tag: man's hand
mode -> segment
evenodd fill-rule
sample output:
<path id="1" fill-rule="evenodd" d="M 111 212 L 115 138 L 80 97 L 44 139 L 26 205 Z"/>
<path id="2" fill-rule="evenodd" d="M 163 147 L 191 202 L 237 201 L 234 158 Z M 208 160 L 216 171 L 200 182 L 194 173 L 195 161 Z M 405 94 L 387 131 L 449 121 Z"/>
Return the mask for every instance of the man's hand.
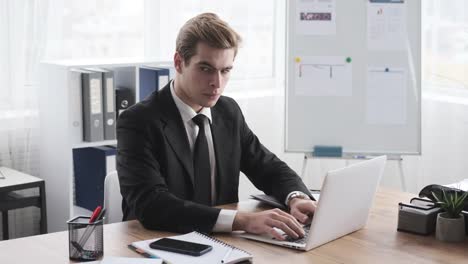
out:
<path id="1" fill-rule="evenodd" d="M 273 228 L 275 227 L 283 231 L 291 237 L 296 238 L 303 237 L 305 233 L 300 223 L 291 215 L 279 209 L 274 209 L 255 213 L 237 212 L 233 225 L 233 230 L 241 230 L 255 234 L 269 234 L 279 240 L 283 240 L 286 239 Z"/>
<path id="2" fill-rule="evenodd" d="M 294 198 L 289 202 L 290 214 L 298 220 L 303 224 L 309 224 L 311 221 L 312 217 L 311 217 L 315 211 L 316 207 L 316 202 L 311 200 L 298 198 Z"/>

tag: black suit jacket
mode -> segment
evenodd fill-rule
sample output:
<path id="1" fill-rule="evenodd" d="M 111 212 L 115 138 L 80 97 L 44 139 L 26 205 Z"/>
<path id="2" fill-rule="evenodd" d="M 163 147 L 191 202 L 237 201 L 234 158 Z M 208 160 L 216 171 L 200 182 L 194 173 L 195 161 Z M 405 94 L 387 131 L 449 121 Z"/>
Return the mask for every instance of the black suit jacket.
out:
<path id="1" fill-rule="evenodd" d="M 157 229 L 183 233 L 195 230 L 210 232 L 216 222 L 220 209 L 199 204 L 192 202 L 194 191 L 194 177 L 192 157 L 185 128 L 179 112 L 173 100 L 169 85 L 152 94 L 146 99 L 123 112 L 118 119 L 117 128 L 118 149 L 117 160 L 117 167 L 123 201 L 122 207 L 125 220 L 137 218 L 147 229 Z M 233 99 L 222 96 L 212 110 L 212 123 L 211 127 L 217 165 L 216 177 L 217 205 L 238 202 L 239 174 L 241 170 L 259 190 L 272 195 L 281 201 L 292 191 L 301 191 L 308 194 L 307 189 L 295 172 L 264 147 L 247 125 L 239 107 Z"/>

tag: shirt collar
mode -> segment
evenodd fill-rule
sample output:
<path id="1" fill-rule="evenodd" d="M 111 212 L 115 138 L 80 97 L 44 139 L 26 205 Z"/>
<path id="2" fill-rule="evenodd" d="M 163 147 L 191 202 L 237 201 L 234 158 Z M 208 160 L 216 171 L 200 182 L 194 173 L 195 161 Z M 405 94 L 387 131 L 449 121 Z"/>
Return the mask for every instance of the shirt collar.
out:
<path id="1" fill-rule="evenodd" d="M 170 86 L 171 94 L 178 109 L 181 115 L 183 122 L 186 123 L 192 120 L 192 118 L 196 116 L 197 114 L 201 114 L 205 115 L 208 119 L 210 123 L 212 123 L 211 108 L 203 107 L 201 111 L 199 113 L 195 112 L 192 108 L 180 99 L 175 92 L 174 84 L 174 80 L 172 80 L 170 84 Z"/>

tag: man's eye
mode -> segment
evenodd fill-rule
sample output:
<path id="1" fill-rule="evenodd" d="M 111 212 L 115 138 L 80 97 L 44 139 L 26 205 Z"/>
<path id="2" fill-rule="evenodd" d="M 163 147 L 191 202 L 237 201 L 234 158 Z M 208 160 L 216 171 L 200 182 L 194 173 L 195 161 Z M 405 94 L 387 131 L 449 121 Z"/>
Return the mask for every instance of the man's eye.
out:
<path id="1" fill-rule="evenodd" d="M 225 74 L 229 73 L 231 69 L 226 69 L 221 71 L 223 72 L 221 73 Z"/>
<path id="2" fill-rule="evenodd" d="M 210 68 L 208 67 L 201 67 L 201 71 L 205 72 L 209 72 L 210 70 Z"/>

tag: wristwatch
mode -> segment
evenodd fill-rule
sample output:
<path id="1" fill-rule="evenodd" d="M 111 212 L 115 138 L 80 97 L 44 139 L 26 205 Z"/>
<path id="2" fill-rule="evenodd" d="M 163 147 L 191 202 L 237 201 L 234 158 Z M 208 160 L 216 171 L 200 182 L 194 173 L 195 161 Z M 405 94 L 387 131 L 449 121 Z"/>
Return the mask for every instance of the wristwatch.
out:
<path id="1" fill-rule="evenodd" d="M 289 209 L 289 203 L 292 199 L 297 198 L 303 199 L 310 200 L 310 197 L 304 193 L 299 191 L 293 191 L 288 195 L 286 200 L 286 204 L 288 207 Z"/>

